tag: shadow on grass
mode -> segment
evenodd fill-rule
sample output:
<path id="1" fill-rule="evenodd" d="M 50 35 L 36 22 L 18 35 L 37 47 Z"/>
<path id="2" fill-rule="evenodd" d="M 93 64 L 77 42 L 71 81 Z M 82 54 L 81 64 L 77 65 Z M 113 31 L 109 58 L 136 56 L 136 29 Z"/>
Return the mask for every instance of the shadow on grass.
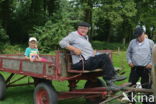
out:
<path id="1" fill-rule="evenodd" d="M 34 87 L 32 86 L 27 86 L 23 87 L 19 87 L 9 88 L 7 89 L 5 99 L 2 101 L 0 101 L 0 104 L 33 104 L 33 95 Z M 86 104 L 85 101 L 85 99 L 81 98 L 76 98 L 78 99 L 63 100 L 58 102 L 58 104 Z"/>

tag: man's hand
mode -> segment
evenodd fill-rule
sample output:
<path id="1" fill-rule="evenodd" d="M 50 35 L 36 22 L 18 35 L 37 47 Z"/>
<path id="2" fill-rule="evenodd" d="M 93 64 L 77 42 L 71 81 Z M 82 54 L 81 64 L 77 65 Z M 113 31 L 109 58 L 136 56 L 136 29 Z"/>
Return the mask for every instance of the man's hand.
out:
<path id="1" fill-rule="evenodd" d="M 95 49 L 93 53 L 95 56 L 97 52 Z"/>
<path id="2" fill-rule="evenodd" d="M 129 65 L 132 69 L 134 66 L 134 64 L 130 63 Z"/>
<path id="3" fill-rule="evenodd" d="M 74 54 L 79 55 L 81 55 L 81 50 L 77 48 L 72 46 L 69 46 L 65 48 L 68 49 L 70 51 L 74 52 Z"/>
<path id="4" fill-rule="evenodd" d="M 81 55 L 81 50 L 77 48 L 76 48 L 72 51 L 77 55 Z"/>
<path id="5" fill-rule="evenodd" d="M 146 65 L 146 67 L 147 69 L 151 69 L 153 67 L 151 66 L 153 65 L 150 64 Z"/>

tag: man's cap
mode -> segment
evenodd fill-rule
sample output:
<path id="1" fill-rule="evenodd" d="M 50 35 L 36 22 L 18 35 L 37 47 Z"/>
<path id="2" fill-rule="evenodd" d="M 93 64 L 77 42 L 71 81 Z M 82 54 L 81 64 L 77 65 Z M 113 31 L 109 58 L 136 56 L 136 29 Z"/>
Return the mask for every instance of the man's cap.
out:
<path id="1" fill-rule="evenodd" d="M 144 31 L 142 27 L 137 27 L 134 31 L 134 35 L 136 38 L 142 35 L 143 32 L 144 34 Z"/>
<path id="2" fill-rule="evenodd" d="M 86 22 L 81 22 L 77 24 L 78 28 L 79 26 L 90 27 L 90 24 Z"/>
<path id="3" fill-rule="evenodd" d="M 34 37 L 30 37 L 29 40 L 29 42 L 34 41 L 38 42 L 36 41 L 38 40 Z"/>

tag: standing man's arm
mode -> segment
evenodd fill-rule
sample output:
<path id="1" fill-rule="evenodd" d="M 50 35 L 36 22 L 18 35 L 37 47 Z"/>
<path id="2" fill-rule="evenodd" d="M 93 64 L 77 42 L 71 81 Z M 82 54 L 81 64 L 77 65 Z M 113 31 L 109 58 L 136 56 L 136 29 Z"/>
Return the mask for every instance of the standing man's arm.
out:
<path id="1" fill-rule="evenodd" d="M 150 40 L 150 52 L 152 55 L 152 50 L 154 46 L 154 44 L 153 40 Z M 151 60 L 150 64 L 152 65 L 152 58 L 151 56 Z"/>
<path id="2" fill-rule="evenodd" d="M 132 41 L 131 41 L 128 47 L 127 52 L 127 60 L 130 67 L 134 67 L 134 66 L 131 59 L 132 55 Z"/>
<path id="3" fill-rule="evenodd" d="M 73 35 L 74 34 L 69 34 L 69 35 L 62 39 L 59 43 L 59 46 L 60 44 L 61 48 L 65 48 L 70 51 L 74 52 L 76 55 L 80 55 L 81 54 L 81 50 L 75 47 L 74 47 L 71 45 L 75 39 Z"/>
<path id="4" fill-rule="evenodd" d="M 150 53 L 152 54 L 152 50 L 154 46 L 154 44 L 153 40 L 149 40 L 150 48 Z M 150 63 L 145 67 L 151 69 L 152 67 L 152 57 L 151 55 Z"/>

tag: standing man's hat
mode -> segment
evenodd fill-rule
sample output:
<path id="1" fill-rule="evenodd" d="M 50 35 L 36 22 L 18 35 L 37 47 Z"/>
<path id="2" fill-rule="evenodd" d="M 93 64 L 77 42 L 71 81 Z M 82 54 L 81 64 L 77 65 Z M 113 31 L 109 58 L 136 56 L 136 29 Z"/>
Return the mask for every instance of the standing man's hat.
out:
<path id="1" fill-rule="evenodd" d="M 80 24 L 79 22 L 77 26 L 80 27 L 78 26 L 90 27 L 90 24 L 86 22 L 80 22 Z"/>
<path id="2" fill-rule="evenodd" d="M 136 38 L 142 35 L 143 32 L 144 34 L 144 32 L 143 28 L 139 27 L 137 27 L 134 31 L 134 35 Z"/>

